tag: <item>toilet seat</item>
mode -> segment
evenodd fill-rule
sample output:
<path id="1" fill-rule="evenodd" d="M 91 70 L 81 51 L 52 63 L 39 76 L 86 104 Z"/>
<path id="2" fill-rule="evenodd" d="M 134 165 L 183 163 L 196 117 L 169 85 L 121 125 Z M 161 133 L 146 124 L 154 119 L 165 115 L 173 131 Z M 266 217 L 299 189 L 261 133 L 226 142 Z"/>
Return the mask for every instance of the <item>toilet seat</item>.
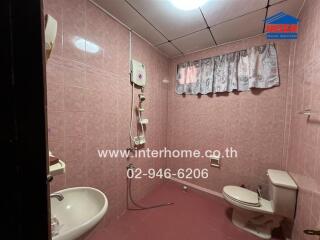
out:
<path id="1" fill-rule="evenodd" d="M 223 189 L 223 193 L 225 196 L 226 197 L 234 201 L 247 206 L 256 207 L 260 207 L 260 203 L 258 199 L 258 194 L 254 192 L 244 188 L 237 186 L 225 186 Z"/>
<path id="2" fill-rule="evenodd" d="M 272 206 L 272 202 L 267 200 L 263 198 L 261 198 L 259 203 L 258 196 L 258 194 L 254 192 L 247 189 L 236 186 L 225 186 L 223 189 L 223 195 L 226 200 L 232 205 L 240 208 L 255 212 L 257 212 L 265 214 L 274 214 L 274 210 Z"/>

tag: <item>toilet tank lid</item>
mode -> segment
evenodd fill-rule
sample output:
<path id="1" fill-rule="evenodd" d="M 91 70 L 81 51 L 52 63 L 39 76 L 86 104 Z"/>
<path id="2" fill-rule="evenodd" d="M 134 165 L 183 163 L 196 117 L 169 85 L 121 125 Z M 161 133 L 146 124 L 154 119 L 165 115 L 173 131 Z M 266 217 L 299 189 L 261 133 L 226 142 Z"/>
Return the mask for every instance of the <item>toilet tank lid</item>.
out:
<path id="1" fill-rule="evenodd" d="M 298 187 L 291 176 L 285 171 L 278 170 L 268 169 L 268 175 L 270 180 L 274 185 L 290 189 L 297 189 Z"/>

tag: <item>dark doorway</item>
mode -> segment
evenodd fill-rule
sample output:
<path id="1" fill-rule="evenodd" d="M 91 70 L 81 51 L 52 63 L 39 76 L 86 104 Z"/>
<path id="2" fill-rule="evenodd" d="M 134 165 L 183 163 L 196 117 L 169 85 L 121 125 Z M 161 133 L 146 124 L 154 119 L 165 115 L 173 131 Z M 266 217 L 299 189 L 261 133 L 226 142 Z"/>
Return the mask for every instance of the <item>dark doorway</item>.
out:
<path id="1" fill-rule="evenodd" d="M 0 156 L 1 160 L 2 180 L 1 198 L 4 208 L 1 212 L 1 216 L 5 225 L 1 227 L 4 238 L 9 239 L 21 239 L 44 240 L 49 239 L 49 225 L 47 173 L 47 148 L 46 125 L 45 74 L 44 53 L 42 0 L 17 1 L 3 0 L 1 4 L 1 42 L 0 46 L 2 59 L 1 88 L 1 132 L 0 136 L 2 149 Z"/>

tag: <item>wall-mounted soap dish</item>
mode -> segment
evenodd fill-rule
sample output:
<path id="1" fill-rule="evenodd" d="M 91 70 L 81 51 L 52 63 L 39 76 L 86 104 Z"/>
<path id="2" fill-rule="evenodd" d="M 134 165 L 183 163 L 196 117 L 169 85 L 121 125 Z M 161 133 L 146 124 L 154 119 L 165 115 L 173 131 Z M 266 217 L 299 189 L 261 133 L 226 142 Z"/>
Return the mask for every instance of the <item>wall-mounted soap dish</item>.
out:
<path id="1" fill-rule="evenodd" d="M 210 157 L 210 165 L 211 167 L 220 168 L 221 166 L 220 157 L 218 156 L 213 155 L 211 156 Z"/>
<path id="2" fill-rule="evenodd" d="M 59 160 L 59 162 L 50 166 L 49 169 L 49 171 L 52 176 L 57 175 L 64 174 L 65 172 L 65 163 L 61 160 Z"/>

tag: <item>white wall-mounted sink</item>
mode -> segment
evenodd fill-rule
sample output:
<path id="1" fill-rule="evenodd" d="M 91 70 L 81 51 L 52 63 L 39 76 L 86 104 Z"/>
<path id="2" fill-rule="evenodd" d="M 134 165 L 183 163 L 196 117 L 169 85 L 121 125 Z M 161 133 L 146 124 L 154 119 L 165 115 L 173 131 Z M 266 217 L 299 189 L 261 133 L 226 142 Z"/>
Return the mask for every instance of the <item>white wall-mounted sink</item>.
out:
<path id="1" fill-rule="evenodd" d="M 53 240 L 73 240 L 78 238 L 96 225 L 102 218 L 105 214 L 107 210 L 108 206 L 108 201 L 104 193 L 97 189 L 88 187 L 76 187 L 62 190 L 57 192 L 62 194 L 64 198 L 62 201 L 59 201 L 55 198 L 51 198 L 51 217 L 58 219 L 59 223 L 59 231 L 58 235 L 52 237 Z"/>

